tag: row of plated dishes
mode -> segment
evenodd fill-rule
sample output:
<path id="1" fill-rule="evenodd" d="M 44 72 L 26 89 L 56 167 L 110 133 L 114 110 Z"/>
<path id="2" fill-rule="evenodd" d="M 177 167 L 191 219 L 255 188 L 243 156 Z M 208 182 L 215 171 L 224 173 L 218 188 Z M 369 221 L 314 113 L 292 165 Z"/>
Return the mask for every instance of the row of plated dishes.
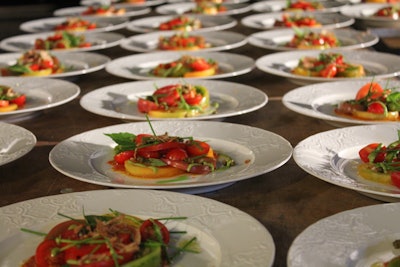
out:
<path id="1" fill-rule="evenodd" d="M 0 82 L 26 98 L 23 106 L 1 112 L 0 137 L 8 145 L 0 155 L 0 166 L 11 162 L 30 152 L 36 142 L 34 134 L 9 122 L 30 118 L 32 113 L 70 102 L 80 94 L 79 86 L 66 80 L 50 79 L 73 77 L 105 69 L 109 74 L 137 81 L 105 86 L 88 93 L 81 98 L 80 104 L 87 111 L 104 116 L 126 120 L 147 121 L 147 116 L 137 106 L 154 93 L 154 83 L 159 89 L 181 82 L 206 89 L 209 104 L 203 110 L 177 117 L 182 111 L 150 113 L 151 125 L 157 132 L 177 136 L 191 136 L 208 141 L 212 148 L 225 153 L 235 160 L 235 165 L 221 172 L 194 175 L 188 174 L 149 180 L 120 174 L 109 162 L 116 141 L 104 135 L 135 130 L 135 134 L 150 133 L 149 122 L 136 122 L 101 128 L 70 137 L 54 147 L 49 156 L 51 165 L 66 176 L 86 182 L 118 188 L 143 189 L 134 194 L 125 189 L 77 193 L 25 201 L 1 208 L 0 214 L 14 222 L 16 217 L 21 224 L 10 224 L 0 220 L 1 251 L 14 251 L 0 258 L 18 265 L 32 254 L 41 239 L 23 235 L 27 242 L 21 245 L 3 241 L 18 237 L 21 225 L 37 229 L 60 219 L 47 206 L 61 203 L 67 207 L 84 207 L 86 213 L 103 214 L 110 208 L 134 214 L 144 209 L 142 199 L 146 199 L 147 217 L 172 216 L 188 216 L 181 224 L 165 223 L 170 228 L 187 230 L 199 240 L 203 250 L 199 256 L 186 253 L 176 261 L 180 264 L 198 262 L 218 266 L 272 266 L 275 252 L 274 242 L 267 229 L 245 213 L 224 204 L 194 196 L 162 191 L 149 191 L 144 189 L 173 189 L 188 193 L 201 193 L 223 188 L 235 182 L 264 174 L 282 166 L 292 157 L 301 168 L 316 177 L 339 186 L 352 189 L 385 201 L 398 201 L 399 189 L 395 184 L 374 182 L 360 177 L 356 167 L 362 164 L 357 152 L 370 143 L 382 143 L 384 147 L 398 140 L 398 114 L 386 102 L 388 93 L 395 93 L 399 83 L 392 78 L 399 76 L 400 56 L 357 49 L 373 47 L 379 39 L 373 32 L 343 29 L 357 22 L 366 27 L 373 26 L 398 27 L 395 18 L 375 18 L 374 14 L 388 4 L 351 4 L 340 1 L 319 1 L 325 9 L 300 13 L 285 10 L 287 1 L 261 1 L 251 4 L 244 1 L 226 1 L 226 11 L 211 15 L 185 14 L 197 6 L 195 2 L 148 0 L 140 4 L 115 4 L 125 11 L 115 16 L 83 16 L 81 20 L 92 29 L 78 32 L 54 32 L 54 27 L 86 12 L 94 2 L 82 0 L 82 6 L 56 10 L 53 17 L 24 22 L 20 29 L 31 33 L 4 39 L 0 43 L 0 48 L 11 53 L 0 54 L 2 75 L 20 77 L 1 77 Z M 368 267 L 378 260 L 387 261 L 394 257 L 391 243 L 399 232 L 397 223 L 380 224 L 372 214 L 379 212 L 382 219 L 392 215 L 399 205 L 385 204 L 342 213 L 320 221 L 306 229 L 293 243 L 288 255 L 288 266 L 320 266 L 321 259 L 342 266 L 350 260 Z M 268 103 L 268 96 L 259 89 L 243 84 L 216 80 L 246 74 L 256 68 L 271 74 L 284 77 L 301 86 L 284 95 L 283 104 L 294 112 L 328 121 L 340 127 L 358 124 L 365 125 L 346 127 L 313 135 L 299 143 L 294 149 L 283 137 L 262 129 L 241 125 L 204 120 L 235 116 L 260 109 Z M 359 97 L 359 90 L 372 81 L 391 91 L 374 91 L 373 102 L 379 102 L 378 111 L 367 111 L 362 117 L 338 112 L 338 103 L 362 105 L 361 100 L 372 93 L 367 86 L 367 96 Z M 275 52 L 256 59 L 226 51 L 248 45 Z M 23 66 L 23 57 L 37 57 L 59 63 L 59 69 L 46 73 L 46 66 Z M 117 46 L 140 53 L 112 60 L 96 51 Z M 242 18 L 240 24 L 259 31 L 248 36 L 228 30 L 240 23 L 230 16 L 250 11 L 258 13 Z M 178 51 L 167 41 L 172 38 L 201 43 L 194 49 Z M 292 44 L 311 34 L 319 42 L 327 42 L 321 47 L 299 47 Z M 347 218 L 352 214 L 363 214 L 360 224 L 367 226 L 349 232 Z M 176 23 L 184 18 L 193 23 L 184 33 L 169 26 L 172 19 Z M 298 62 L 323 64 L 321 57 L 331 59 L 323 69 L 311 70 Z M 289 28 L 300 15 L 312 20 L 306 27 Z M 221 217 L 231 214 L 228 225 L 223 218 L 225 233 L 221 233 L 215 210 L 221 210 Z M 182 57 L 202 67 L 185 66 L 186 71 L 170 70 L 177 64 L 184 64 Z M 237 235 L 238 244 L 233 247 L 230 233 L 241 228 L 249 229 L 245 235 Z M 370 258 L 350 256 L 351 251 L 374 250 Z M 231 257 L 223 251 L 229 248 L 249 256 L 241 259 Z M 137 33 L 129 37 L 112 32 L 124 28 Z M 39 226 L 34 220 L 36 212 L 42 216 L 47 213 L 47 219 Z M 161 15 L 134 19 L 149 12 L 152 7 Z M 57 48 L 37 54 L 32 49 L 39 46 Z M 65 208 L 69 216 L 80 215 L 82 210 Z M 341 232 L 346 238 L 337 243 L 331 236 Z M 327 239 L 322 242 L 310 242 L 310 237 L 317 235 Z M 212 214 L 200 212 L 211 204 L 216 207 Z M 182 201 L 182 196 L 191 207 L 190 213 Z M 159 202 L 165 200 L 176 208 Z M 77 141 L 86 145 L 76 147 Z M 386 231 L 382 240 L 382 226 Z M 214 253 L 216 246 L 221 253 Z"/>

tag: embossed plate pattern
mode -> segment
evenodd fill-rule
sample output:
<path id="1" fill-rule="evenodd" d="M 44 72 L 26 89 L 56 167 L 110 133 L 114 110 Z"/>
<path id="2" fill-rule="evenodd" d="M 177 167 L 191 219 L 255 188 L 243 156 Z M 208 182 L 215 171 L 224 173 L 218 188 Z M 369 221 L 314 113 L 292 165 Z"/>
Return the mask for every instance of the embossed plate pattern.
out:
<path id="1" fill-rule="evenodd" d="M 77 218 L 81 217 L 84 209 L 85 214 L 103 214 L 108 212 L 110 208 L 115 210 L 145 218 L 150 217 L 156 218 L 184 216 L 188 219 L 174 224 L 173 220 L 166 225 L 170 228 L 175 227 L 197 237 L 202 250 L 200 254 L 186 254 L 177 261 L 173 266 L 181 266 L 202 267 L 206 266 L 225 267 L 251 267 L 255 266 L 266 267 L 272 266 L 275 253 L 275 246 L 272 238 L 268 230 L 256 220 L 247 214 L 235 208 L 213 200 L 191 195 L 162 191 L 117 189 L 119 190 L 103 190 L 56 195 L 25 201 L 0 208 L 0 266 L 20 266 L 21 262 L 33 254 L 37 245 L 43 237 L 20 231 L 21 227 L 47 233 L 51 227 L 65 219 L 56 213 L 60 213 Z"/>
<path id="2" fill-rule="evenodd" d="M 157 189 L 191 189 L 196 188 L 206 190 L 212 186 L 227 184 L 260 175 L 271 171 L 283 165 L 291 157 L 292 148 L 289 142 L 280 136 L 258 128 L 237 124 L 219 122 L 199 121 L 195 123 L 188 121 L 153 121 L 152 125 L 157 135 L 167 133 L 173 136 L 192 136 L 196 139 L 207 141 L 216 150 L 231 156 L 235 160 L 236 165 L 226 170 L 204 175 L 191 176 L 189 175 L 179 176 L 183 179 L 170 178 L 158 179 L 142 179 L 128 176 L 122 173 L 113 171 L 111 166 L 107 162 L 113 158 L 113 148 L 116 144 L 108 137 L 104 133 L 130 132 L 136 134 L 152 132 L 147 122 L 128 123 L 101 128 L 76 135 L 63 141 L 54 147 L 49 156 L 50 162 L 54 168 L 66 175 L 85 182 L 115 187 Z"/>
<path id="3" fill-rule="evenodd" d="M 0 122 L 0 166 L 13 161 L 25 155 L 32 150 L 36 143 L 36 138 L 34 134 L 27 130 L 19 126 L 14 125 L 8 123 Z"/>
<path id="4" fill-rule="evenodd" d="M 378 183 L 370 182 L 360 177 L 357 173 L 357 166 L 360 162 L 358 152 L 361 148 L 371 143 L 382 143 L 386 145 L 397 140 L 399 127 L 397 123 L 393 124 L 365 125 L 348 127 L 324 132 L 313 135 L 303 140 L 294 148 L 293 157 L 295 161 L 303 170 L 316 177 L 327 182 L 363 193 L 375 198 L 387 201 L 398 201 L 400 197 L 400 189 L 391 185 L 385 185 Z"/>
<path id="5" fill-rule="evenodd" d="M 323 219 L 310 226 L 306 229 L 295 239 L 290 248 L 288 253 L 287 262 L 288 267 L 314 267 L 365 266 L 370 266 L 374 263 L 380 261 L 387 261 L 395 256 L 393 253 L 392 242 L 400 237 L 399 217 L 400 211 L 400 203 L 389 203 L 364 207 L 342 212 Z"/>

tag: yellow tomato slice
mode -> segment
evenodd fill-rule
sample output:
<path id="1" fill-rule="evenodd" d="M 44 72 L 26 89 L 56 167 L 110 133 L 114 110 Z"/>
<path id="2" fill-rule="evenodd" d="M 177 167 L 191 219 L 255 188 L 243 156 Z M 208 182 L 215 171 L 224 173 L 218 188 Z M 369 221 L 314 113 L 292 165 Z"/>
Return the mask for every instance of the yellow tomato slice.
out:
<path id="1" fill-rule="evenodd" d="M 51 74 L 52 73 L 52 69 L 42 69 L 44 70 L 35 71 L 23 74 L 22 76 L 46 76 Z"/>
<path id="2" fill-rule="evenodd" d="M 368 169 L 368 164 L 361 164 L 357 166 L 358 174 L 365 179 L 375 182 L 385 184 L 392 184 L 390 174 L 386 173 L 381 173 L 374 171 L 369 168 Z"/>
<path id="3" fill-rule="evenodd" d="M 385 114 L 378 114 L 370 112 L 354 110 L 352 113 L 353 113 L 353 116 L 361 119 L 368 120 L 384 120 L 395 121 L 399 119 L 399 112 L 395 111 L 388 112 Z"/>
<path id="4" fill-rule="evenodd" d="M 136 177 L 145 178 L 162 178 L 171 177 L 183 174 L 185 173 L 185 171 L 172 167 L 168 166 L 160 167 L 149 167 L 136 164 L 129 160 L 127 160 L 124 164 L 125 170 L 131 175 Z"/>
<path id="5" fill-rule="evenodd" d="M 18 109 L 18 105 L 13 103 L 12 104 L 8 104 L 10 105 L 4 107 L 0 107 L 0 112 L 6 112 L 13 111 Z"/>
<path id="6" fill-rule="evenodd" d="M 191 77 L 200 77 L 211 76 L 215 74 L 216 72 L 216 68 L 212 67 L 214 68 L 207 69 L 202 71 L 198 71 L 190 72 L 184 74 L 184 77 L 188 78 Z"/>
<path id="7" fill-rule="evenodd" d="M 171 111 L 153 110 L 149 111 L 148 114 L 150 117 L 163 118 L 179 118 L 192 117 L 198 114 L 198 111 L 196 110 L 186 110 L 178 109 L 176 110 Z"/>

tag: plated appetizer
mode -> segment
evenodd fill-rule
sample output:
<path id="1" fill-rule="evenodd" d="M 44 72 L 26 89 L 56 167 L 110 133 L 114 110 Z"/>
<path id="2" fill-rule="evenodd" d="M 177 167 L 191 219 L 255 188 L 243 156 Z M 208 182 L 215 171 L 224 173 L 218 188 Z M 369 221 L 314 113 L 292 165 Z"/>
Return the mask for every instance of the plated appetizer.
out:
<path id="1" fill-rule="evenodd" d="M 66 21 L 56 25 L 54 28 L 55 31 L 84 31 L 94 29 L 98 26 L 95 22 L 91 22 L 78 17 L 71 17 L 66 19 Z"/>
<path id="2" fill-rule="evenodd" d="M 313 11 L 320 10 L 324 9 L 324 5 L 321 2 L 317 1 L 306 1 L 302 0 L 294 1 L 288 0 L 287 3 L 286 8 L 283 10 L 288 11 Z"/>
<path id="3" fill-rule="evenodd" d="M 0 112 L 8 112 L 16 110 L 23 107 L 25 105 L 26 101 L 26 95 L 15 92 L 11 87 L 4 85 L 0 85 Z"/>
<path id="4" fill-rule="evenodd" d="M 193 85 L 184 83 L 186 84 L 175 84 L 164 86 L 158 89 L 150 96 L 143 98 L 139 98 L 138 103 L 138 110 L 142 113 L 148 114 L 149 117 L 164 118 L 180 118 L 197 116 L 206 113 L 212 113 L 216 112 L 217 107 L 214 103 L 214 108 L 210 108 L 210 99 L 209 92 L 205 86 Z"/>
<path id="5" fill-rule="evenodd" d="M 313 77 L 322 77 L 326 78 L 341 77 L 352 78 L 365 76 L 364 68 L 362 65 L 349 63 L 345 61 L 343 55 L 339 53 L 332 53 L 320 53 L 318 57 L 307 56 L 300 59 L 298 64 L 293 70 L 292 68 L 292 73 L 297 75 Z"/>
<path id="6" fill-rule="evenodd" d="M 359 155 L 361 162 L 357 167 L 358 173 L 361 177 L 370 181 L 396 186 L 396 187 L 400 188 L 400 132 L 398 129 L 398 140 L 395 141 L 387 145 L 387 146 L 382 143 L 371 143 L 365 146 L 359 150 Z"/>
<path id="7" fill-rule="evenodd" d="M 85 11 L 83 11 L 81 15 L 90 15 L 103 16 L 107 16 L 122 15 L 126 13 L 126 9 L 124 8 L 116 8 L 115 6 L 111 5 L 91 5 L 93 6 L 89 6 Z"/>
<path id="8" fill-rule="evenodd" d="M 233 159 L 227 155 L 222 154 L 213 150 L 207 142 L 193 139 L 193 137 L 186 137 L 170 136 L 166 133 L 162 135 L 150 134 L 140 134 L 136 135 L 126 132 L 124 133 L 117 133 L 105 134 L 114 140 L 118 144 L 114 149 L 115 154 L 113 160 L 109 163 L 113 165 L 113 170 L 123 172 L 134 177 L 151 179 L 172 177 L 187 174 L 204 175 L 233 166 L 235 163 Z"/>
<path id="9" fill-rule="evenodd" d="M 395 121 L 399 121 L 400 101 L 400 93 L 388 88 L 384 89 L 376 82 L 369 82 L 360 88 L 354 99 L 341 102 L 335 110 L 336 114 L 347 117 L 352 117 L 356 119 L 382 121 L 380 120 Z"/>
<path id="10" fill-rule="evenodd" d="M 2 76 L 45 76 L 56 73 L 60 73 L 64 72 L 64 66 L 60 62 L 57 57 L 44 50 L 30 50 L 24 53 L 23 53 L 21 57 L 17 59 L 17 61 L 14 65 L 0 69 Z"/>
<path id="11" fill-rule="evenodd" d="M 154 76 L 161 77 L 184 77 L 188 78 L 193 77 L 202 77 L 211 76 L 216 74 L 218 70 L 218 63 L 211 59 L 207 59 L 200 57 L 185 55 L 180 58 L 174 61 L 167 63 L 161 63 L 157 66 L 151 70 L 149 74 Z"/>
<path id="12" fill-rule="evenodd" d="M 81 35 L 77 35 L 71 32 L 65 31 L 61 31 L 53 34 L 54 35 L 49 36 L 45 39 L 39 38 L 35 40 L 34 45 L 34 49 L 41 50 L 48 50 L 69 49 L 86 47 L 90 47 L 93 45 L 85 40 L 85 36 Z"/>
<path id="13" fill-rule="evenodd" d="M 326 31 L 316 32 L 305 30 L 299 29 L 294 26 L 295 33 L 291 40 L 283 45 L 286 47 L 301 49 L 326 49 L 341 46 L 341 44 L 334 33 Z"/>
<path id="14" fill-rule="evenodd" d="M 316 20 L 314 16 L 298 13 L 292 14 L 288 13 L 284 13 L 283 15 L 282 13 L 282 20 L 276 20 L 274 23 L 274 27 L 321 27 L 322 25 L 321 23 Z"/>
<path id="15" fill-rule="evenodd" d="M 171 240 L 175 235 L 177 240 L 184 236 L 182 232 L 172 233 L 162 221 L 186 219 L 185 217 L 157 219 L 152 218 L 144 219 L 112 210 L 108 214 L 100 215 L 86 215 L 81 220 L 62 215 L 69 219 L 56 225 L 46 234 L 23 228 L 22 230 L 30 233 L 45 236 L 42 242 L 37 246 L 35 254 L 23 263 L 21 267 L 44 266 L 60 267 L 65 266 L 138 266 L 149 267 L 168 266 L 183 252 L 199 253 L 200 249 L 196 237 L 189 237 L 178 244 L 175 240 Z"/>
<path id="16" fill-rule="evenodd" d="M 381 8 L 372 15 L 375 17 L 379 17 L 395 19 L 395 20 L 399 19 L 400 11 L 400 10 L 399 6 L 393 5 L 391 6 L 389 6 Z"/>
<path id="17" fill-rule="evenodd" d="M 213 15 L 218 14 L 224 12 L 228 11 L 227 10 L 226 6 L 225 6 L 220 3 L 211 2 L 207 1 L 201 1 L 196 3 L 196 6 L 190 11 L 196 14 L 202 14 Z"/>
<path id="18" fill-rule="evenodd" d="M 196 18 L 192 18 L 187 16 L 182 15 L 182 16 L 175 17 L 165 22 L 160 23 L 159 27 L 158 25 L 158 30 L 165 31 L 171 30 L 190 31 L 199 29 L 203 26 L 200 20 Z"/>
<path id="19" fill-rule="evenodd" d="M 206 41 L 204 37 L 199 35 L 192 35 L 185 31 L 185 32 L 181 33 L 177 33 L 171 36 L 165 37 L 167 36 L 160 36 L 158 45 L 158 49 L 163 50 L 197 50 L 211 47 L 211 44 L 207 42 Z"/>

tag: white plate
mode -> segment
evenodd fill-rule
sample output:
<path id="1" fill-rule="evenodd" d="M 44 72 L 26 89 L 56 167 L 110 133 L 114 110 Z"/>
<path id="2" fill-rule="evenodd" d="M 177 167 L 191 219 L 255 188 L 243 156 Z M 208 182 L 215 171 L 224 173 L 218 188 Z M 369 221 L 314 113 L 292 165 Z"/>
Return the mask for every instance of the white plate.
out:
<path id="1" fill-rule="evenodd" d="M 257 29 L 265 29 L 263 30 L 284 28 L 286 27 L 278 27 L 274 26 L 275 21 L 282 21 L 282 15 L 289 12 L 275 12 L 273 13 L 263 13 L 251 15 L 243 18 L 241 22 L 244 26 Z M 304 14 L 313 16 L 318 22 L 322 24 L 320 28 L 330 29 L 346 27 L 350 26 L 354 23 L 354 19 L 345 16 L 340 14 L 336 13 L 305 12 Z"/>
<path id="2" fill-rule="evenodd" d="M 290 248 L 288 253 L 287 262 L 287 267 L 317 267 L 324 266 L 328 267 L 351 266 L 362 266 L 367 267 L 380 260 L 386 261 L 394 257 L 392 246 L 392 242 L 400 237 L 399 219 L 400 209 L 400 203 L 390 203 L 358 208 L 342 212 L 323 219 L 313 224 L 306 229 L 295 239 Z"/>
<path id="3" fill-rule="evenodd" d="M 197 18 L 200 20 L 202 27 L 199 29 L 191 31 L 193 32 L 204 32 L 225 30 L 233 27 L 237 25 L 237 20 L 227 16 L 194 16 L 188 15 L 189 18 Z M 144 33 L 149 32 L 157 31 L 160 24 L 168 21 L 176 17 L 172 15 L 165 15 L 161 16 L 155 16 L 137 19 L 132 21 L 127 25 L 127 29 L 131 31 Z"/>
<path id="4" fill-rule="evenodd" d="M 372 15 L 380 9 L 384 7 L 390 6 L 390 4 L 365 3 L 364 3 L 360 4 L 342 7 L 340 11 L 343 15 L 356 19 L 362 26 L 366 28 L 371 27 L 396 28 L 400 28 L 400 20 L 396 20 L 391 18 L 383 17 L 376 17 Z"/>
<path id="5" fill-rule="evenodd" d="M 299 143 L 294 150 L 293 157 L 296 163 L 304 170 L 310 174 L 320 179 L 333 184 L 367 194 L 375 198 L 387 201 L 399 201 L 400 195 L 400 189 L 390 185 L 385 185 L 368 181 L 358 176 L 357 171 L 357 166 L 360 162 L 358 152 L 361 148 L 371 143 L 381 143 L 388 144 L 398 140 L 398 123 L 389 124 L 367 125 L 347 127 L 316 134 L 307 138 Z"/>
<path id="6" fill-rule="evenodd" d="M 89 111 L 100 115 L 128 120 L 146 120 L 145 115 L 137 110 L 137 104 L 138 98 L 150 95 L 154 92 L 155 87 L 159 88 L 163 86 L 176 83 L 176 80 L 165 80 L 155 81 L 130 82 L 104 87 L 91 92 L 82 97 L 80 103 L 82 107 Z M 250 112 L 261 108 L 267 104 L 268 98 L 266 94 L 256 88 L 236 83 L 221 81 L 195 80 L 185 79 L 182 82 L 195 85 L 200 85 L 204 86 L 209 90 L 210 96 L 210 102 L 219 104 L 218 109 L 216 114 L 206 114 L 194 117 L 178 119 L 181 120 L 192 120 L 215 119 L 238 115 Z M 157 120 L 157 118 L 152 118 L 152 120 Z"/>
<path id="7" fill-rule="evenodd" d="M 246 44 L 247 40 L 246 36 L 239 33 L 226 31 L 217 31 L 219 32 L 191 33 L 189 34 L 192 36 L 201 36 L 205 39 L 206 43 L 211 44 L 211 47 L 206 48 L 197 50 L 198 51 L 220 51 L 232 49 L 240 47 Z M 132 51 L 139 52 L 150 52 L 159 51 L 169 52 L 173 51 L 163 50 L 158 49 L 159 41 L 160 37 L 169 37 L 177 33 L 174 31 L 162 31 L 160 32 L 148 33 L 136 35 L 124 39 L 120 44 L 122 48 Z M 191 52 L 189 49 L 187 52 Z"/>
<path id="8" fill-rule="evenodd" d="M 223 3 L 242 3 L 249 2 L 249 0 L 222 0 Z M 172 3 L 185 2 L 185 0 L 169 0 L 166 2 Z M 195 0 L 194 0 L 190 0 L 188 1 L 195 2 Z"/>
<path id="9" fill-rule="evenodd" d="M 140 6 L 125 4 L 117 4 L 113 6 L 119 9 L 120 8 L 125 8 L 126 12 L 122 14 L 111 15 L 107 15 L 106 17 L 130 17 L 144 15 L 150 13 L 151 9 L 151 8 L 144 6 Z M 77 6 L 75 7 L 67 7 L 58 9 L 53 12 L 54 16 L 70 17 L 73 16 L 82 16 L 83 14 L 82 13 L 86 11 L 88 8 L 87 6 Z M 84 15 L 89 17 L 91 16 L 98 17 L 103 17 L 105 16 L 98 15 Z"/>
<path id="10" fill-rule="evenodd" d="M 305 50 L 285 46 L 295 35 L 294 29 L 278 29 L 276 30 L 272 30 L 259 32 L 252 34 L 248 37 L 248 42 L 252 45 L 259 47 L 276 51 Z M 340 49 L 353 49 L 364 48 L 372 46 L 376 44 L 379 40 L 378 36 L 369 32 L 365 32 L 348 29 L 333 29 L 329 30 L 323 29 L 309 29 L 309 31 L 317 33 L 324 32 L 330 32 L 334 34 L 341 44 Z"/>
<path id="11" fill-rule="evenodd" d="M 206 175 L 199 175 L 195 176 L 185 175 L 180 179 L 173 178 L 155 179 L 143 179 L 131 177 L 124 174 L 115 172 L 107 162 L 113 158 L 113 148 L 116 144 L 108 137 L 104 133 L 130 132 L 135 134 L 144 133 L 152 133 L 148 122 L 140 122 L 115 125 L 86 132 L 67 139 L 56 145 L 50 153 L 49 159 L 53 167 L 62 173 L 75 179 L 90 183 L 114 187 L 129 188 L 162 189 L 178 189 L 197 190 L 204 192 L 215 190 L 215 186 L 226 186 L 238 181 L 258 176 L 276 169 L 288 161 L 291 156 L 292 148 L 289 142 L 280 136 L 262 129 L 238 124 L 208 121 L 176 121 L 153 121 L 152 125 L 157 135 L 167 133 L 172 136 L 192 136 L 196 139 L 207 140 L 212 147 L 229 155 L 236 161 L 236 165 L 226 170 Z"/>
<path id="12" fill-rule="evenodd" d="M 110 61 L 109 57 L 100 54 L 89 52 L 84 52 L 64 53 L 52 52 L 52 54 L 58 58 L 63 65 L 67 68 L 73 68 L 70 70 L 68 70 L 62 73 L 56 73 L 44 77 L 58 78 L 69 77 L 85 74 L 103 69 L 105 67 L 106 63 Z M 16 61 L 22 54 L 20 53 L 6 53 L 4 54 L 0 54 L 0 68 L 13 65 Z M 38 76 L 35 78 L 41 78 L 44 76 Z"/>
<path id="13" fill-rule="evenodd" d="M 34 134 L 27 130 L 19 126 L 3 122 L 0 122 L 0 166 L 18 159 L 26 154 L 32 150 L 36 143 L 36 138 Z"/>
<path id="14" fill-rule="evenodd" d="M 147 53 L 128 56 L 115 59 L 106 65 L 106 71 L 113 75 L 129 79 L 146 80 L 151 80 L 167 79 L 162 77 L 153 77 L 148 74 L 150 70 L 158 65 L 157 64 L 170 62 L 179 59 L 182 55 L 189 54 L 184 52 L 155 52 L 151 53 Z M 245 74 L 251 71 L 254 67 L 254 60 L 249 57 L 237 54 L 222 52 L 191 52 L 190 55 L 199 56 L 208 59 L 212 59 L 219 63 L 220 73 L 212 76 L 200 77 L 197 79 L 214 79 L 232 77 Z M 182 79 L 181 77 L 175 79 Z"/>
<path id="15" fill-rule="evenodd" d="M 101 32 L 112 31 L 122 29 L 126 27 L 128 23 L 128 19 L 121 17 L 105 17 L 87 16 L 83 16 L 82 19 L 92 22 L 96 23 L 97 27 L 87 31 L 90 32 Z M 20 30 L 31 33 L 44 32 L 54 31 L 55 26 L 59 25 L 68 19 L 64 17 L 49 17 L 51 18 L 46 18 L 27 21 L 20 24 Z"/>
<path id="16" fill-rule="evenodd" d="M 186 13 L 195 14 L 191 11 L 196 7 L 196 3 L 188 2 L 183 2 L 181 3 L 175 3 L 162 5 L 158 7 L 155 9 L 157 13 L 167 15 L 175 15 L 186 14 Z M 223 12 L 219 12 L 218 14 L 213 14 L 207 16 L 222 16 L 235 15 L 245 13 L 251 11 L 251 5 L 250 5 L 246 3 L 233 3 L 229 4 L 224 4 L 227 10 Z M 208 15 L 206 14 L 202 14 L 206 16 Z"/>
<path id="17" fill-rule="evenodd" d="M 140 3 L 129 2 L 129 0 L 86 0 L 81 0 L 80 3 L 80 5 L 90 6 L 95 4 L 104 3 L 108 4 L 111 3 L 123 3 L 131 5 L 142 6 L 153 6 L 162 4 L 166 2 L 166 0 L 145 0 L 144 2 Z"/>
<path id="18" fill-rule="evenodd" d="M 273 1 L 262 1 L 252 4 L 252 7 L 253 11 L 258 12 L 277 12 L 286 11 L 284 10 L 287 6 L 287 0 L 275 0 Z M 320 10 L 310 11 L 311 12 L 337 12 L 346 4 L 341 2 L 333 1 L 316 1 L 323 4 L 324 8 Z M 296 2 L 298 1 L 294 1 L 292 2 Z"/>
<path id="19" fill-rule="evenodd" d="M 89 214 L 106 214 L 111 209 L 145 218 L 176 217 L 187 217 L 187 219 L 178 221 L 170 220 L 165 224 L 171 229 L 187 230 L 188 234 L 196 236 L 202 249 L 201 254 L 186 253 L 172 266 L 186 266 L 201 267 L 208 266 L 231 267 L 249 267 L 256 266 L 269 267 L 273 264 L 275 252 L 275 246 L 271 235 L 265 227 L 254 218 L 234 207 L 206 198 L 191 195 L 162 191 L 117 189 L 119 190 L 102 190 L 65 194 L 39 198 L 14 204 L 0 208 L 0 262 L 0 266 L 20 266 L 22 261 L 33 255 L 36 247 L 43 237 L 21 231 L 20 228 L 34 229 L 45 233 L 53 226 L 65 220 L 59 213 L 81 219 L 82 213 Z"/>
<path id="20" fill-rule="evenodd" d="M 0 84 L 12 87 L 17 93 L 25 94 L 27 98 L 26 103 L 23 108 L 14 111 L 6 112 L 0 112 L 0 119 L 3 120 L 13 121 L 32 116 L 35 112 L 55 107 L 66 103 L 76 98 L 80 92 L 80 88 L 75 84 L 64 80 L 43 78 L 42 79 L 14 77 L 0 77 Z"/>
<path id="21" fill-rule="evenodd" d="M 384 53 L 361 50 L 329 50 L 343 55 L 345 61 L 351 63 L 362 64 L 367 73 L 366 76 L 357 78 L 343 78 L 337 77 L 333 78 L 315 77 L 311 77 L 292 74 L 291 70 L 297 66 L 300 59 L 305 56 L 317 57 L 321 51 L 315 50 L 307 50 L 305 51 L 292 51 L 275 53 L 261 57 L 256 61 L 256 65 L 259 69 L 268 73 L 288 78 L 288 79 L 297 84 L 307 84 L 320 82 L 353 80 L 372 80 L 372 78 L 378 80 L 380 79 L 394 77 L 400 75 L 400 71 L 399 67 L 400 63 L 400 56 Z"/>
<path id="22" fill-rule="evenodd" d="M 300 87 L 290 91 L 284 95 L 282 100 L 284 105 L 289 109 L 298 113 L 308 116 L 333 122 L 339 122 L 345 124 L 367 124 L 390 123 L 394 123 L 387 121 L 370 121 L 343 117 L 335 114 L 334 109 L 337 104 L 344 101 L 354 99 L 359 89 L 366 84 L 366 81 L 344 81 L 342 82 L 321 83 Z M 387 81 L 386 80 L 379 82 L 383 88 L 400 88 L 400 82 L 394 81 Z"/>
<path id="23" fill-rule="evenodd" d="M 106 32 L 88 32 L 84 33 L 75 33 L 76 36 L 84 36 L 86 42 L 93 44 L 89 47 L 85 47 L 68 49 L 60 49 L 56 50 L 57 52 L 86 51 L 93 51 L 113 47 L 119 45 L 124 36 L 120 34 L 116 33 Z M 35 40 L 39 38 L 45 40 L 46 38 L 55 34 L 55 32 L 46 32 L 42 33 L 38 33 L 21 35 L 3 39 L 0 43 L 0 48 L 6 51 L 15 52 L 26 51 L 34 48 Z"/>

